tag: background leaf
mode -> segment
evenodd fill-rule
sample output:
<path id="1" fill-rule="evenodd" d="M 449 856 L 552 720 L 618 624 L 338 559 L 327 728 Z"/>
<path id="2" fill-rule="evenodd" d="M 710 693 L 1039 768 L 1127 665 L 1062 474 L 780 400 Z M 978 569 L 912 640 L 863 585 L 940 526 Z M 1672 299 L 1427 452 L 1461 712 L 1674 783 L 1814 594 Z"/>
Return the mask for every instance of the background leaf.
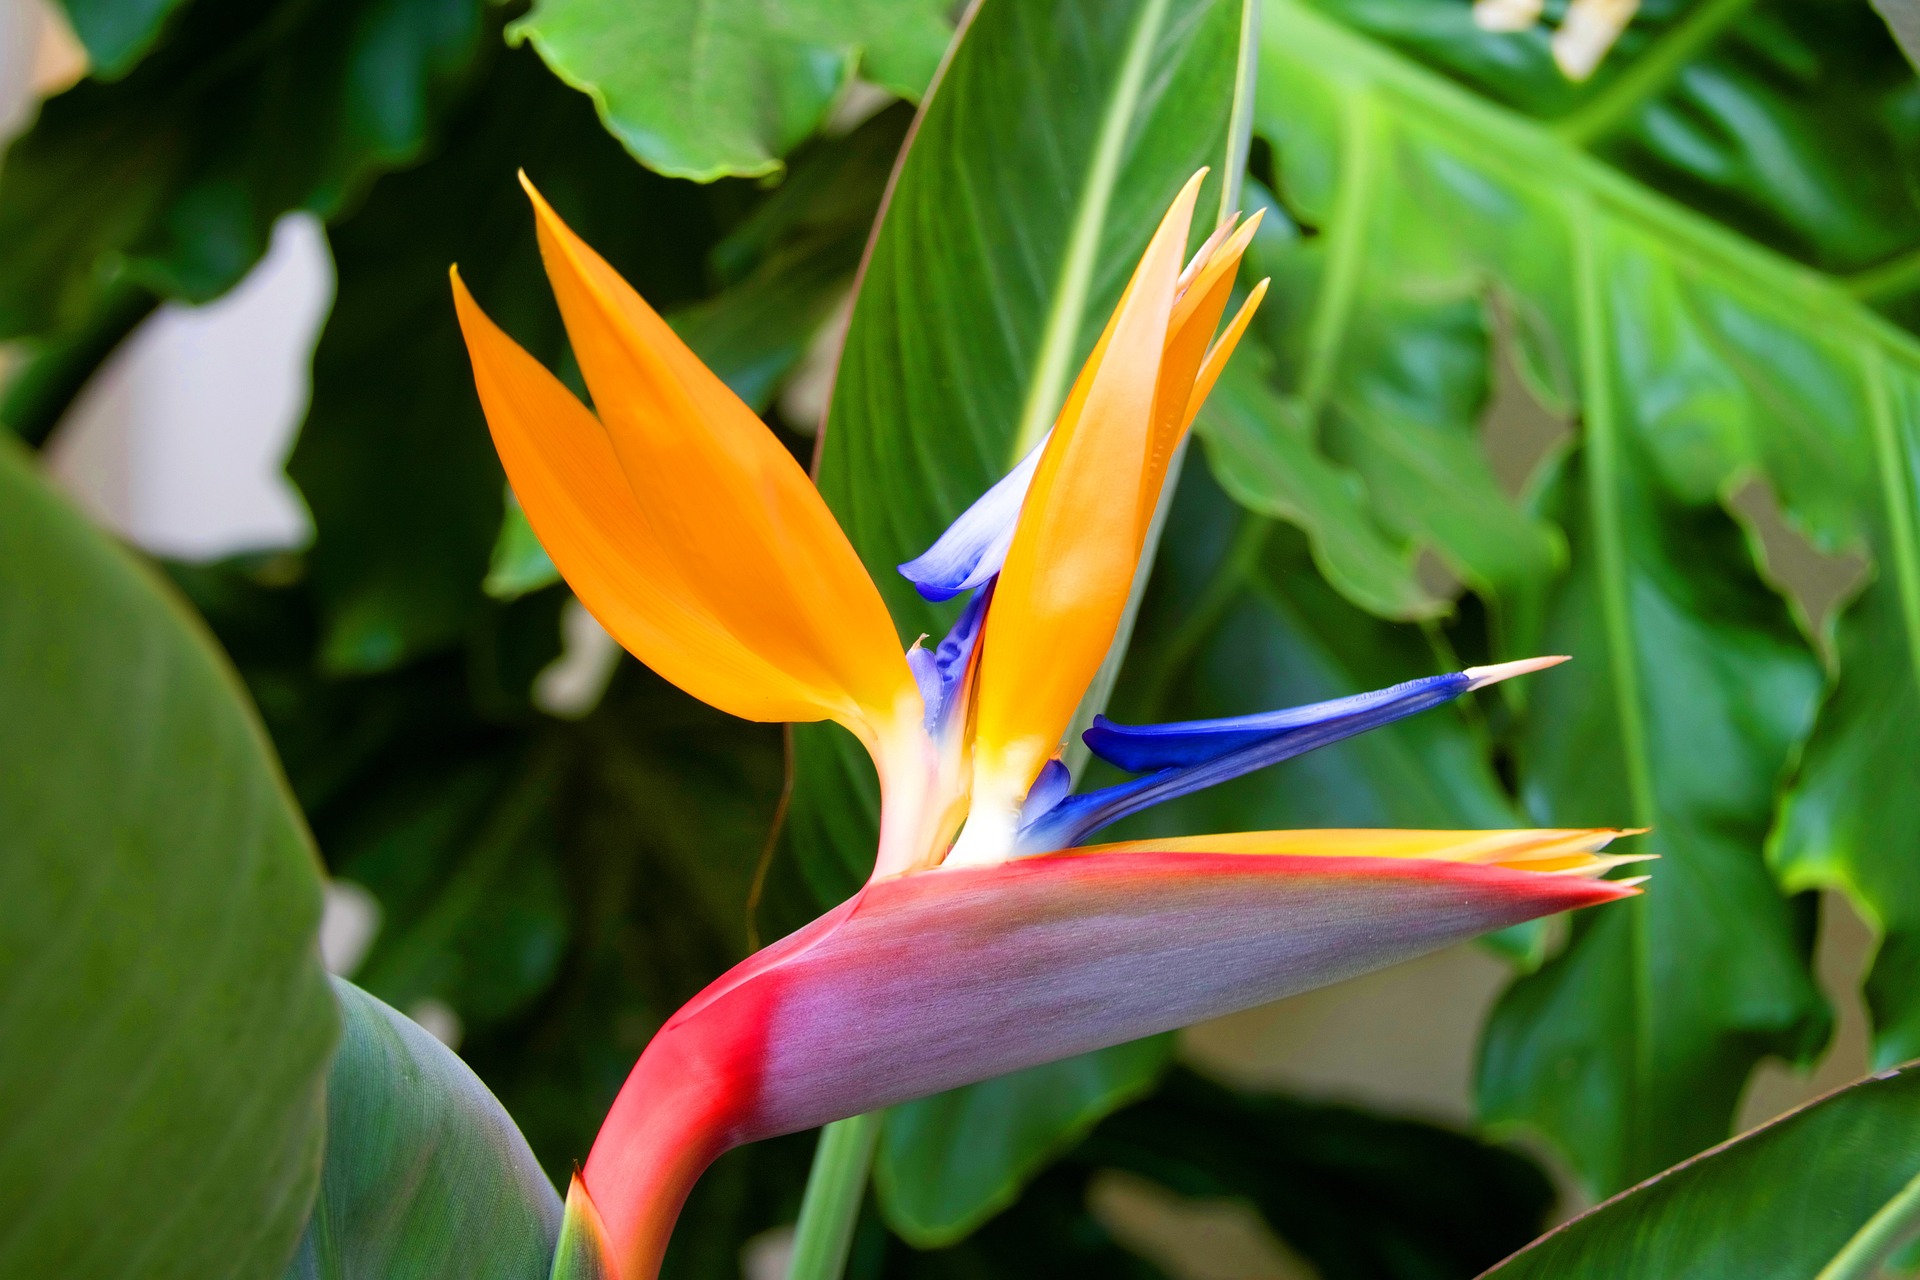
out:
<path id="1" fill-rule="evenodd" d="M 1772 888 L 1762 856 L 1782 778 L 1799 763 L 1771 856 L 1791 887 L 1848 882 L 1890 931 L 1880 964 L 1898 961 L 1911 854 L 1885 839 L 1870 854 L 1854 832 L 1901 820 L 1905 799 L 1866 793 L 1866 752 L 1894 751 L 1915 680 L 1885 655 L 1913 653 L 1917 630 L 1896 622 L 1914 554 L 1904 385 L 1917 348 L 1839 288 L 1627 180 L 1556 132 L 1475 99 L 1296 4 L 1269 3 L 1259 119 L 1281 201 L 1310 234 L 1279 250 L 1277 301 L 1263 335 L 1274 347 L 1274 399 L 1309 414 L 1321 447 L 1360 477 L 1380 525 L 1430 548 L 1486 602 L 1487 630 L 1468 614 L 1448 632 L 1465 662 L 1545 650 L 1598 660 L 1540 685 L 1497 724 L 1533 822 L 1651 824 L 1660 888 L 1617 917 L 1582 922 L 1567 952 L 1508 993 L 1487 1032 L 1480 1088 L 1487 1118 L 1545 1128 L 1596 1186 L 1617 1188 L 1724 1135 L 1751 1064 L 1766 1051 L 1805 1061 L 1824 1043 L 1826 1016 L 1804 966 L 1811 919 Z M 1882 572 L 1840 627 L 1874 626 L 1873 641 L 1839 657 L 1839 683 L 1821 715 L 1817 638 L 1763 579 L 1758 542 L 1731 499 L 1754 476 L 1769 482 L 1790 522 L 1823 548 L 1867 547 Z M 1542 473 L 1529 499 L 1506 499 L 1476 447 L 1494 329 L 1505 323 L 1525 383 L 1549 406 L 1578 406 L 1584 428 L 1578 453 Z M 1908 983 L 1876 972 L 1882 1039 L 1899 1035 Z M 1645 56 L 1671 58 L 1708 57 L 1697 26 Z M 1563 536 L 1571 549 L 1571 571 L 1556 580 L 1556 555 L 1512 553 Z M 1819 259 L 1868 242 L 1838 233 L 1805 251 Z M 1424 474 L 1448 502 L 1413 503 L 1410 483 Z M 1865 125 L 1836 131 L 1843 147 L 1878 145 Z M 1669 82 L 1618 80 L 1654 104 Z M 1642 117 L 1615 97 L 1610 117 L 1621 130 Z M 1361 605 L 1379 605 L 1338 573 L 1331 579 Z M 1270 410 L 1268 430 L 1280 439 L 1299 428 Z"/>
<path id="2" fill-rule="evenodd" d="M 1859 1082 L 1673 1169 L 1560 1227 L 1487 1274 L 1489 1280 L 1544 1276 L 1561 1280 L 1646 1274 L 1681 1278 L 1847 1276 L 1878 1275 L 1877 1264 L 1910 1233 L 1920 1213 L 1920 1073 L 1910 1067 Z"/>
<path id="3" fill-rule="evenodd" d="M 272 1274 L 290 1254 L 318 1180 L 324 1070 L 339 1025 L 314 945 L 321 904 L 317 861 L 262 734 L 225 662 L 168 591 L 52 494 L 10 442 L 0 446 L 0 685 L 9 731 L 0 737 L 0 992 L 0 1093 L 9 1099 L 0 1138 L 0 1272 L 17 1276 L 198 1278 Z"/>
<path id="4" fill-rule="evenodd" d="M 358 0 L 338 5 L 257 4 L 250 0 L 197 0 L 180 13 L 155 51 L 119 80 L 87 80 L 44 104 L 34 128 L 11 144 L 0 172 L 0 242 L 11 249 L 0 262 L 0 338 L 33 338 L 42 357 L 58 364 L 76 345 L 97 360 L 160 298 L 210 300 L 237 282 L 264 252 L 274 221 L 296 208 L 330 217 L 358 197 L 373 174 L 415 160 L 489 29 L 480 0 Z M 65 400 L 58 395 L 41 404 L 9 403 L 9 423 L 36 439 L 51 427 Z M 139 14 L 97 2 L 79 7 L 100 20 L 94 38 L 130 52 L 151 30 L 133 39 L 105 34 L 105 24 Z M 70 377 L 58 380 L 70 395 L 80 383 Z"/>
<path id="5" fill-rule="evenodd" d="M 1203 164 L 1217 169 L 1198 207 L 1216 210 L 1240 30 L 1241 6 L 1218 0 L 1056 5 L 1011 1 L 977 8 L 919 122 L 869 256 L 838 373 L 817 469 L 819 487 L 881 588 L 905 642 L 922 632 L 942 634 L 954 610 L 928 607 L 894 571 L 1012 465 L 1050 421 L 1076 363 L 1090 347 L 1152 230 L 1182 183 Z M 993 1086 L 993 1106 L 953 1098 L 909 1104 L 883 1134 L 882 1203 L 895 1227 L 915 1240 L 951 1239 L 1006 1202 L 1070 1133 L 1151 1086 L 1159 1052 L 1121 1048 L 1107 1065 L 1059 1064 Z M 791 846 L 823 909 L 854 891 L 871 869 L 878 811 L 872 772 L 849 737 L 828 726 L 796 726 Z M 970 1147 L 941 1156 L 920 1136 L 945 1133 Z M 958 1132 L 941 1113 L 979 1117 Z"/>
<path id="6" fill-rule="evenodd" d="M 661 173 L 705 182 L 724 176 L 753 177 L 780 173 L 784 156 L 816 130 L 858 69 L 867 80 L 915 101 L 930 81 L 951 33 L 941 0 L 700 0 L 692 4 L 623 4 L 613 0 L 540 0 L 533 12 L 512 27 L 511 38 L 530 41 L 561 79 L 590 95 L 608 129 L 644 164 Z"/>
<path id="7" fill-rule="evenodd" d="M 327 1150 L 318 1197 L 288 1274 L 289 1280 L 390 1280 L 401 1276 L 409 1280 L 544 1280 L 558 1235 L 562 1204 L 513 1122 L 481 1082 L 455 1055 L 412 1021 L 345 981 L 334 979 L 346 1029 L 327 1081 Z"/>

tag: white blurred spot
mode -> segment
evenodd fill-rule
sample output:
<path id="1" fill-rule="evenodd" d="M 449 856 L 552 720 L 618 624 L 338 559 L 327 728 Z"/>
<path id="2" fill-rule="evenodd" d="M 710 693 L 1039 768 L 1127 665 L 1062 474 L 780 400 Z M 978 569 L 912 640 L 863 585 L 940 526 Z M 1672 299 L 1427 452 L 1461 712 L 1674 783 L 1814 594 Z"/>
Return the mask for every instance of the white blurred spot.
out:
<path id="1" fill-rule="evenodd" d="M 348 978 L 356 971 L 378 933 L 381 921 L 380 905 L 373 894 L 361 885 L 347 880 L 331 880 L 325 885 L 323 914 L 319 934 L 319 944 L 324 965 L 329 973 Z"/>
<path id="2" fill-rule="evenodd" d="M 536 707 L 558 717 L 577 718 L 586 715 L 597 705 L 611 678 L 621 651 L 617 643 L 577 600 L 569 600 L 562 614 L 562 654 L 537 675 L 531 693 Z"/>
<path id="3" fill-rule="evenodd" d="M 1589 78 L 1637 12 L 1639 0 L 1571 0 L 1568 10 L 1550 44 L 1557 66 L 1568 79 L 1579 82 Z"/>
<path id="4" fill-rule="evenodd" d="M 72 31 L 63 11 L 49 0 L 0 0 L 0 142 L 26 126 L 36 102 L 65 90 L 84 77 L 88 69 L 87 54 Z"/>
<path id="5" fill-rule="evenodd" d="M 1088 1210 L 1124 1248 L 1154 1263 L 1176 1280 L 1317 1280 L 1317 1271 L 1274 1235 L 1254 1208 L 1240 1199 L 1188 1199 L 1137 1175 L 1109 1170 L 1097 1174 L 1088 1190 Z"/>
<path id="6" fill-rule="evenodd" d="M 830 136 L 842 136 L 851 132 L 897 99 L 897 95 L 886 89 L 857 77 L 850 80 L 830 110 L 822 130 Z"/>
<path id="7" fill-rule="evenodd" d="M 781 391 L 778 404 L 782 421 L 800 434 L 814 436 L 827 413 L 838 361 L 849 330 L 853 298 L 850 290 L 834 307 L 810 341 L 807 349 Z"/>
<path id="8" fill-rule="evenodd" d="M 138 328 L 96 375 L 60 426 L 45 452 L 49 471 L 98 521 L 151 552 L 207 561 L 240 552 L 296 548 L 310 537 L 308 513 L 282 468 L 309 399 L 309 361 L 333 294 L 332 269 L 320 223 L 302 212 L 279 220 L 267 255 L 232 291 L 206 306 L 165 305 Z"/>
<path id="9" fill-rule="evenodd" d="M 457 1050 L 463 1036 L 464 1029 L 462 1021 L 456 1012 L 444 1002 L 433 998 L 426 998 L 417 1002 L 406 1011 L 408 1017 L 450 1049 Z"/>
<path id="10" fill-rule="evenodd" d="M 1522 32 L 1530 29 L 1537 24 L 1542 14 L 1543 0 L 1474 0 L 1473 17 L 1476 26 L 1485 31 L 1503 33 Z"/>
<path id="11" fill-rule="evenodd" d="M 743 1246 L 740 1253 L 742 1280 L 787 1280 L 791 1265 L 796 1228 L 790 1225 L 769 1229 L 749 1239 Z"/>

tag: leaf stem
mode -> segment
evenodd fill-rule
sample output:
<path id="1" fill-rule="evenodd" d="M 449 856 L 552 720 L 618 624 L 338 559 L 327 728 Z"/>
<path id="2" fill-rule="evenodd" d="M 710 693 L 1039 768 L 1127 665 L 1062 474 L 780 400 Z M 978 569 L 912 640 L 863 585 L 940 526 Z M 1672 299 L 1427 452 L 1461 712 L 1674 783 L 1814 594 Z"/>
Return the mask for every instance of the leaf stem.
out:
<path id="1" fill-rule="evenodd" d="M 1553 132 L 1574 146 L 1587 147 L 1608 133 L 1669 84 L 1679 72 L 1751 6 L 1752 0 L 1708 0 L 1663 36 L 1604 89 L 1552 126 Z"/>
<path id="2" fill-rule="evenodd" d="M 874 1111 L 829 1124 L 822 1129 L 810 1170 L 795 1233 L 788 1280 L 838 1280 L 845 1269 L 857 1220 L 864 1198 L 883 1115 Z"/>

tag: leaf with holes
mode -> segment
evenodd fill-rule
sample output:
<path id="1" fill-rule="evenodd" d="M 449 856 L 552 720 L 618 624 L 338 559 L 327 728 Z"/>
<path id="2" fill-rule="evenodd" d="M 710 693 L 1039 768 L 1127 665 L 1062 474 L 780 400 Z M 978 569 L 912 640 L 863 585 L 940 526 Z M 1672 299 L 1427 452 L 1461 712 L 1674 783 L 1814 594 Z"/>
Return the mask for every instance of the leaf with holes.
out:
<path id="1" fill-rule="evenodd" d="M 1841 884 L 1888 930 L 1871 986 L 1881 1054 L 1910 1053 L 1920 1018 L 1911 972 L 1920 926 L 1911 790 L 1881 785 L 1888 763 L 1920 756 L 1920 559 L 1913 474 L 1920 343 L 1866 309 L 1838 283 L 1784 260 L 1621 175 L 1551 129 L 1473 96 L 1297 3 L 1269 2 L 1257 128 L 1271 145 L 1281 200 L 1315 233 L 1300 240 L 1265 334 L 1276 350 L 1275 394 L 1315 405 L 1327 450 L 1362 478 L 1374 511 L 1438 552 L 1496 611 L 1495 646 L 1579 655 L 1581 663 L 1510 708 L 1520 796 L 1535 821 L 1648 824 L 1660 862 L 1651 891 L 1622 913 L 1580 922 L 1568 951 L 1506 994 L 1486 1034 L 1479 1091 L 1488 1119 L 1543 1128 L 1596 1187 L 1618 1188 L 1723 1136 L 1751 1065 L 1764 1052 L 1805 1060 L 1826 1038 L 1826 1014 L 1806 969 L 1806 921 L 1769 881 L 1768 857 L 1789 888 Z M 1506 319 L 1520 372 L 1545 403 L 1579 409 L 1579 448 L 1547 466 L 1525 506 L 1507 502 L 1484 476 L 1470 505 L 1450 491 L 1414 505 L 1403 478 L 1463 474 L 1480 410 L 1495 307 Z M 1823 700 L 1816 639 L 1763 580 L 1756 535 L 1732 514 L 1732 495 L 1755 476 L 1773 488 L 1788 522 L 1824 550 L 1864 549 L 1875 576 L 1838 623 L 1835 681 Z M 1536 549 L 1565 537 L 1565 574 Z"/>

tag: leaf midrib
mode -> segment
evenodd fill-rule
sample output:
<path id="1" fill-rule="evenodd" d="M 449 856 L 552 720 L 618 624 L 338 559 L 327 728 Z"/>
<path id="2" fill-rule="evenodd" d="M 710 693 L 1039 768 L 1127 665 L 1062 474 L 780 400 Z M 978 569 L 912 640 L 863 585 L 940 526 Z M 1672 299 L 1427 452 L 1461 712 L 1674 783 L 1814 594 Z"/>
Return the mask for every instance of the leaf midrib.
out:
<path id="1" fill-rule="evenodd" d="M 1097 258 L 1125 150 L 1125 142 L 1145 87 L 1152 49 L 1164 24 L 1172 0 L 1145 0 L 1136 18 L 1119 76 L 1105 110 L 1046 320 L 1006 470 L 1017 464 L 1042 439 L 1064 396 L 1070 362 L 1081 328 Z"/>

